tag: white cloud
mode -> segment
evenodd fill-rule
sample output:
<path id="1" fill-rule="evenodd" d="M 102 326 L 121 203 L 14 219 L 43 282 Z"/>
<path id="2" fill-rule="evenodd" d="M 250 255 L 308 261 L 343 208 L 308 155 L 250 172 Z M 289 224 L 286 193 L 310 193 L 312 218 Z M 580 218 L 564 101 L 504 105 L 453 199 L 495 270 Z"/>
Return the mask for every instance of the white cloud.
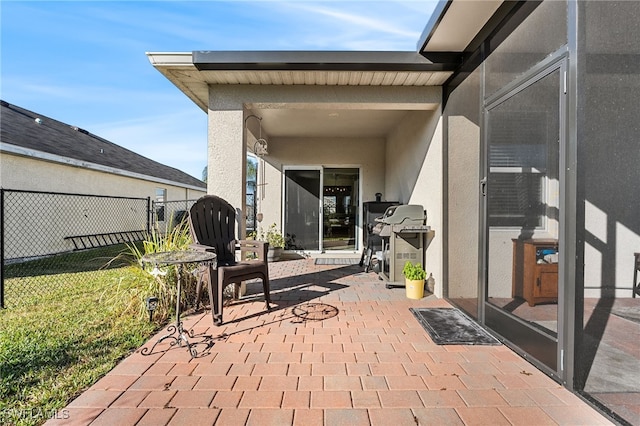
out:
<path id="1" fill-rule="evenodd" d="M 206 115 L 150 65 L 144 55 L 145 51 L 235 50 L 414 50 L 417 40 L 437 1 L 418 0 L 394 1 L 278 1 L 120 1 L 10 2 L 3 8 L 2 95 L 3 100 L 72 125 L 76 125 L 115 143 L 167 165 L 178 168 L 199 178 L 206 163 Z"/>
<path id="2" fill-rule="evenodd" d="M 418 39 L 436 3 L 435 1 L 418 0 L 401 2 L 385 1 L 327 1 L 267 2 L 258 4 L 265 17 L 265 39 L 254 41 L 262 48 L 261 44 L 270 41 L 291 50 L 317 49 L 328 50 L 414 50 Z M 282 24 L 277 30 L 274 27 L 277 22 Z M 269 28 L 275 29 L 268 34 Z"/>
<path id="3" fill-rule="evenodd" d="M 319 6 L 302 3 L 296 3 L 292 5 L 312 14 L 320 15 L 334 19 L 338 21 L 340 25 L 346 25 L 354 26 L 362 30 L 371 31 L 378 34 L 377 37 L 382 36 L 382 33 L 389 35 L 404 37 L 411 39 L 420 35 L 414 31 L 410 31 L 403 27 L 395 25 L 387 18 L 378 17 L 374 18 L 364 16 L 359 13 L 350 13 L 341 8 L 331 8 L 324 6 Z M 342 3 L 337 3 L 338 6 Z M 354 28 L 350 27 L 351 31 Z"/>

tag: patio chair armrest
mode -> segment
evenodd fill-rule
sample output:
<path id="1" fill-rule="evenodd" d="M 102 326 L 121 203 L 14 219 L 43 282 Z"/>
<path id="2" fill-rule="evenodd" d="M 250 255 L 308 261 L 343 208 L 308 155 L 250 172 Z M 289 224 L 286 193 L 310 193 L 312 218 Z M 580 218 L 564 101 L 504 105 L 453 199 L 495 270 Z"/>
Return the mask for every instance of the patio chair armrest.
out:
<path id="1" fill-rule="evenodd" d="M 215 252 L 215 248 L 214 247 L 196 243 L 193 243 L 189 245 L 189 249 L 199 251 Z"/>
<path id="2" fill-rule="evenodd" d="M 246 252 L 256 253 L 257 259 L 262 261 L 266 261 L 267 257 L 267 253 L 269 245 L 268 242 L 255 240 L 238 240 L 236 248 L 240 249 L 241 253 L 241 258 L 244 259 Z"/>

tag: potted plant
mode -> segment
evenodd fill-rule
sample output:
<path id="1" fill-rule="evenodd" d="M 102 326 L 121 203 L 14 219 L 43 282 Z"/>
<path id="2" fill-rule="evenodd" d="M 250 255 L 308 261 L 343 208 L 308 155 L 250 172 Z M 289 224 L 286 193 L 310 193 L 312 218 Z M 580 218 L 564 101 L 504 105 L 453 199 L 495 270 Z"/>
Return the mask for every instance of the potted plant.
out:
<path id="1" fill-rule="evenodd" d="M 426 274 L 426 272 L 420 263 L 412 264 L 409 260 L 405 264 L 402 272 L 405 278 L 406 296 L 411 299 L 421 299 L 424 294 L 424 289 Z"/>
<path id="2" fill-rule="evenodd" d="M 269 242 L 269 246 L 267 260 L 270 261 L 275 261 L 279 260 L 283 250 L 285 244 L 285 240 L 283 234 L 277 229 L 277 225 L 273 222 L 265 232 L 261 227 L 258 234 L 258 240 Z"/>

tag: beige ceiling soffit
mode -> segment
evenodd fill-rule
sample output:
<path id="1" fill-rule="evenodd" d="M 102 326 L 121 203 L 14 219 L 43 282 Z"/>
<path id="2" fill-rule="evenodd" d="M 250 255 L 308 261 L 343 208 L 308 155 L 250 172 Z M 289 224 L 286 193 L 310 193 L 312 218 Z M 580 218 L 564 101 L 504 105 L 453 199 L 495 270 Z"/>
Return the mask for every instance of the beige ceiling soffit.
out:
<path id="1" fill-rule="evenodd" d="M 146 52 L 149 61 L 154 67 L 205 112 L 208 110 L 208 89 L 206 81 L 203 80 L 198 71 L 193 64 L 191 52 Z"/>
<path id="2" fill-rule="evenodd" d="M 434 110 L 439 107 L 439 103 L 402 103 L 398 102 L 392 103 L 330 103 L 326 104 L 320 103 L 307 103 L 303 102 L 289 103 L 280 103 L 256 102 L 254 103 L 246 103 L 244 107 L 252 110 L 271 109 L 327 110 L 331 111 L 338 110 L 378 110 L 382 111 L 393 110 L 404 110 L 408 111 L 421 110 Z"/>
<path id="3" fill-rule="evenodd" d="M 175 70 L 158 68 L 160 72 L 186 95 L 196 103 L 203 111 L 208 112 L 208 85 L 204 82 L 197 81 L 189 77 L 186 79 L 179 78 L 181 73 L 179 71 L 176 76 Z"/>
<path id="4" fill-rule="evenodd" d="M 430 34 L 423 33 L 423 39 L 429 37 L 421 48 L 422 52 L 461 52 L 465 50 L 504 2 L 500 0 L 451 0 L 441 2 L 440 8 L 440 16 L 433 17 L 425 31 Z"/>
<path id="5" fill-rule="evenodd" d="M 189 52 L 147 52 L 146 54 L 151 64 L 178 87 L 194 94 L 188 87 L 199 84 L 242 85 L 304 85 L 367 86 L 427 86 L 440 84 L 452 75 L 452 71 L 448 70 L 309 70 L 278 70 L 240 69 L 236 70 L 226 69 L 199 70 L 193 62 L 193 54 Z M 309 54 L 313 55 L 317 52 L 298 52 L 299 55 Z M 405 53 L 399 51 L 400 59 L 407 58 Z M 247 52 L 227 52 L 227 54 L 243 54 Z M 266 54 L 278 54 L 278 52 L 262 52 Z M 343 54 L 349 52 L 337 52 Z"/>
<path id="6" fill-rule="evenodd" d="M 441 72 L 409 72 L 355 71 L 228 71 L 202 71 L 202 78 L 209 84 L 226 85 L 299 85 L 342 86 L 425 86 L 438 85 L 452 75 L 451 71 Z"/>
<path id="7" fill-rule="evenodd" d="M 454 0 L 453 4 L 441 22 L 440 26 L 442 30 L 436 33 L 429 43 L 430 51 L 463 51 L 471 42 L 493 15 L 503 2 L 501 0 L 491 1 L 478 1 Z"/>

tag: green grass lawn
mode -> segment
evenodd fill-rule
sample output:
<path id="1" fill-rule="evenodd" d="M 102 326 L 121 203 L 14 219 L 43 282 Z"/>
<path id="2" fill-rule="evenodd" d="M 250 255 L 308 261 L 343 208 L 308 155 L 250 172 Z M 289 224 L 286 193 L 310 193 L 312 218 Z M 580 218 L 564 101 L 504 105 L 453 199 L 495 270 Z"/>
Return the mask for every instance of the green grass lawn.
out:
<path id="1" fill-rule="evenodd" d="M 32 425 L 42 423 L 54 415 L 84 390 L 113 368 L 119 361 L 146 342 L 158 326 L 140 315 L 140 302 L 145 296 L 145 281 L 149 280 L 138 267 L 130 267 L 39 276 L 39 283 L 51 282 L 51 290 L 44 295 L 33 295 L 19 306 L 0 310 L 0 424 Z M 5 287 L 17 292 L 16 287 L 21 285 L 18 277 L 5 279 Z"/>

